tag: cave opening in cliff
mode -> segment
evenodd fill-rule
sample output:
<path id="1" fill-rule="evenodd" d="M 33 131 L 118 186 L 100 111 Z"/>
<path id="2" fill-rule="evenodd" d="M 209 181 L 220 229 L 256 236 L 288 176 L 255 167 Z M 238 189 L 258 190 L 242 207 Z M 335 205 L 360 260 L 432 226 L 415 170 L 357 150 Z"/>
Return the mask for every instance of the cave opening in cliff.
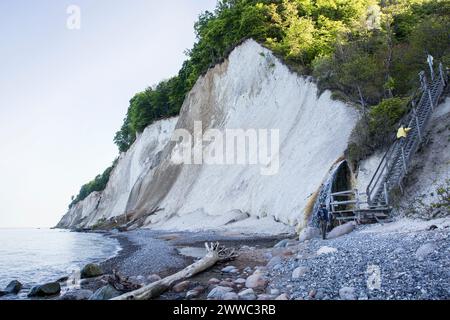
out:
<path id="1" fill-rule="evenodd" d="M 343 161 L 337 170 L 334 181 L 333 180 L 332 190 L 333 194 L 335 192 L 346 191 L 351 189 L 351 171 L 348 165 L 347 161 Z"/>
<path id="2" fill-rule="evenodd" d="M 331 193 L 333 193 L 351 190 L 352 186 L 351 181 L 351 169 L 350 169 L 347 161 L 343 161 L 339 166 L 334 177 L 331 189 Z M 342 195 L 338 196 L 334 196 L 334 201 L 343 201 L 350 200 L 348 195 Z M 341 211 L 350 210 L 349 205 L 343 204 L 344 205 L 335 206 L 335 210 Z"/>

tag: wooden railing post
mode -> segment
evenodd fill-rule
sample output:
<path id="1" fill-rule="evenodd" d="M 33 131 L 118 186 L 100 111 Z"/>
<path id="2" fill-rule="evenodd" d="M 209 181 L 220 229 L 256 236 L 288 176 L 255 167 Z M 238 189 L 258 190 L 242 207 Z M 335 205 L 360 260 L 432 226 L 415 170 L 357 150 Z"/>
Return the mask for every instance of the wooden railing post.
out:
<path id="1" fill-rule="evenodd" d="M 334 205 L 334 197 L 332 194 L 330 197 L 331 208 L 331 212 L 333 213 L 335 212 Z"/>
<path id="2" fill-rule="evenodd" d="M 389 198 L 388 193 L 387 184 L 385 181 L 384 186 L 384 193 L 386 205 L 389 205 Z"/>
<path id="3" fill-rule="evenodd" d="M 421 132 L 420 123 L 417 113 L 415 103 L 413 100 L 412 104 L 413 108 L 412 108 L 414 115 L 418 132 L 419 141 L 422 141 L 422 136 Z"/>
<path id="4" fill-rule="evenodd" d="M 355 209 L 358 210 L 360 209 L 360 201 L 359 196 L 358 189 L 355 189 L 354 191 L 356 203 L 355 204 Z"/>
<path id="5" fill-rule="evenodd" d="M 442 62 L 440 63 L 439 64 L 439 73 L 441 81 L 443 86 L 445 86 L 446 83 L 444 75 Z"/>
<path id="6" fill-rule="evenodd" d="M 405 170 L 403 170 L 405 174 L 407 173 L 406 160 L 404 149 L 404 148 L 403 144 L 401 147 L 402 155 L 403 169 Z"/>

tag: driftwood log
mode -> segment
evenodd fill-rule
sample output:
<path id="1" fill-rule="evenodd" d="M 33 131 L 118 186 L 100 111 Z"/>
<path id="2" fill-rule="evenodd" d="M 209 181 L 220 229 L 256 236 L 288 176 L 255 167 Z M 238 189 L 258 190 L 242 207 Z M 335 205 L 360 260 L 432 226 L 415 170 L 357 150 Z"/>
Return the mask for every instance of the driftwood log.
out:
<path id="1" fill-rule="evenodd" d="M 157 297 L 170 288 L 177 282 L 191 277 L 215 265 L 217 262 L 222 261 L 230 260 L 236 257 L 237 255 L 234 249 L 226 248 L 219 245 L 219 243 L 210 243 L 212 244 L 205 243 L 205 245 L 207 252 L 203 258 L 180 271 L 172 275 L 155 282 L 136 290 L 126 293 L 110 300 L 147 300 Z"/>

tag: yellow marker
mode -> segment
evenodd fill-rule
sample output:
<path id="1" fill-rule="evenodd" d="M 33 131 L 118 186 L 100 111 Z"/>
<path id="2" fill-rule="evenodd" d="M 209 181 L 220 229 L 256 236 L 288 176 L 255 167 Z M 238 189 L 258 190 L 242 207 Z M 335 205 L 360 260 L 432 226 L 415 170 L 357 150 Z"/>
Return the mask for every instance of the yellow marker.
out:
<path id="1" fill-rule="evenodd" d="M 402 138 L 406 138 L 408 133 L 411 129 L 412 128 L 405 128 L 402 126 L 398 129 L 397 133 L 397 137 L 398 139 Z"/>

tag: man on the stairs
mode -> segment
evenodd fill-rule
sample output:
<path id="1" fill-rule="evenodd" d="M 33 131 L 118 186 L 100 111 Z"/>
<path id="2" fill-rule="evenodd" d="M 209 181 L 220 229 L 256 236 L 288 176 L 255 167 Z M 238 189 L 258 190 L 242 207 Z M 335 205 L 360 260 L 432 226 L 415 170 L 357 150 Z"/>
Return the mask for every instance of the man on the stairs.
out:
<path id="1" fill-rule="evenodd" d="M 408 127 L 406 128 L 402 125 L 401 125 L 397 132 L 397 139 L 399 139 L 406 138 L 408 134 L 408 132 L 412 129 Z"/>

